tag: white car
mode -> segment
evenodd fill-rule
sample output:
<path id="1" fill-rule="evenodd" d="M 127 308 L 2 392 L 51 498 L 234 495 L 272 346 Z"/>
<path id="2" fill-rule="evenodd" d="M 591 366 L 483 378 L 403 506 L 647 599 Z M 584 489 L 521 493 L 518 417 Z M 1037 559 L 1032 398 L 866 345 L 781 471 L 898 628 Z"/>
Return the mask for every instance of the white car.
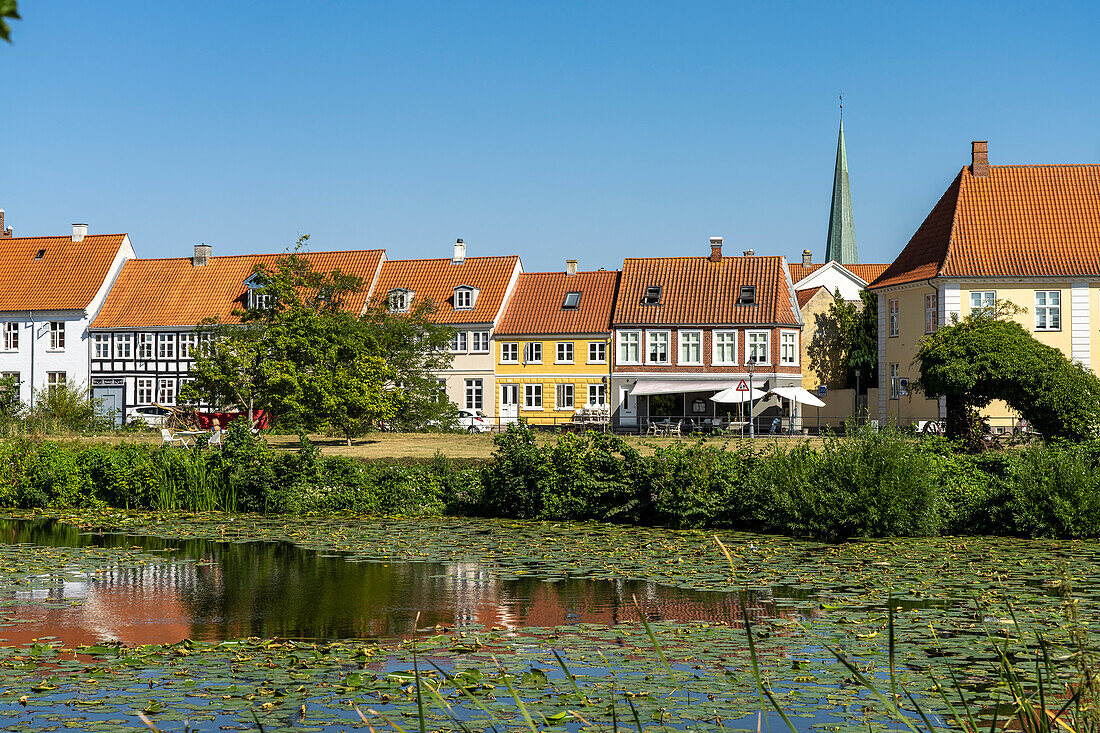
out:
<path id="1" fill-rule="evenodd" d="M 491 422 L 480 411 L 461 409 L 457 412 L 456 422 L 459 427 L 471 433 L 480 433 L 489 432 L 492 428 Z"/>
<path id="2" fill-rule="evenodd" d="M 140 406 L 131 408 L 127 411 L 126 418 L 127 423 L 140 420 L 150 427 L 159 428 L 165 426 L 170 412 L 165 408 L 152 405 Z"/>

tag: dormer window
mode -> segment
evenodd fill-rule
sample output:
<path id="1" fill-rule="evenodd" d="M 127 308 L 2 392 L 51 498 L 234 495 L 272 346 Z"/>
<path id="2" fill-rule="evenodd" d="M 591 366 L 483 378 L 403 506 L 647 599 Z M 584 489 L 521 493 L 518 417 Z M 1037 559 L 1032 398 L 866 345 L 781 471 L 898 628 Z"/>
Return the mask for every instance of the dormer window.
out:
<path id="1" fill-rule="evenodd" d="M 581 295 L 581 292 L 567 292 L 563 301 L 562 309 L 569 310 L 574 310 L 578 308 Z"/>
<path id="2" fill-rule="evenodd" d="M 408 312 L 411 306 L 411 303 L 415 295 L 414 291 L 406 289 L 394 289 L 388 292 L 387 301 L 388 307 L 391 312 Z"/>
<path id="3" fill-rule="evenodd" d="M 661 297 L 662 290 L 661 286 L 647 286 L 641 302 L 642 305 L 659 305 Z"/>
<path id="4" fill-rule="evenodd" d="M 258 274 L 254 274 L 245 280 L 245 285 L 247 289 L 247 298 L 246 300 L 248 309 L 265 310 L 271 307 L 274 303 L 274 296 L 264 292 L 266 283 L 259 278 Z"/>
<path id="5" fill-rule="evenodd" d="M 476 300 L 478 289 L 468 286 L 459 286 L 454 289 L 454 297 L 453 301 L 455 310 L 469 310 L 473 308 Z"/>
<path id="6" fill-rule="evenodd" d="M 756 286 L 749 286 L 741 286 L 740 289 L 739 299 L 737 300 L 738 305 L 756 305 Z"/>

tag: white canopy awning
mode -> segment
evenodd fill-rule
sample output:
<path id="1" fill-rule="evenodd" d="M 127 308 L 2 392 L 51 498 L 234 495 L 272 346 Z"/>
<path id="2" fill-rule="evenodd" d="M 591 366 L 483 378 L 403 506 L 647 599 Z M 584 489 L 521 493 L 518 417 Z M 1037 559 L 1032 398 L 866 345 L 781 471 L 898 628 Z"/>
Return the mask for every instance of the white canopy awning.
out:
<path id="1" fill-rule="evenodd" d="M 769 392 L 777 395 L 782 398 L 806 405 L 818 407 L 826 406 L 824 402 L 802 387 L 793 386 L 791 387 L 778 387 L 774 388 Z"/>
<path id="2" fill-rule="evenodd" d="M 731 387 L 716 394 L 710 398 L 713 401 L 723 403 L 742 403 L 750 401 L 755 401 L 764 397 L 766 393 L 755 388 L 751 388 L 746 391 L 737 391 L 735 387 Z"/>
<path id="3" fill-rule="evenodd" d="M 737 381 L 723 380 L 677 380 L 639 379 L 629 394 L 636 396 L 667 394 L 675 394 L 693 392 L 720 391 L 737 385 Z"/>

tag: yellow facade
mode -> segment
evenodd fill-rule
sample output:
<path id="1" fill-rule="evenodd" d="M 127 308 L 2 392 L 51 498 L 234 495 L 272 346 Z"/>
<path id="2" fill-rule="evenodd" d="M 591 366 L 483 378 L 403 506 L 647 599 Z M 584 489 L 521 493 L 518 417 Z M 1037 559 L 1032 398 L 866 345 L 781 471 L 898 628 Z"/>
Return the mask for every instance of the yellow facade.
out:
<path id="1" fill-rule="evenodd" d="M 611 335 L 559 336 L 501 336 L 494 344 L 496 379 L 496 413 L 502 421 L 524 419 L 533 424 L 560 424 L 571 420 L 576 410 L 596 399 L 606 404 L 610 393 Z M 504 400 L 510 387 L 515 387 L 514 397 L 518 402 L 515 409 L 510 409 Z M 559 390 L 559 386 L 571 386 L 572 404 L 568 403 L 569 389 Z M 563 358 L 559 359 L 559 344 L 565 345 Z M 541 349 L 541 361 L 530 358 Z M 573 359 L 567 359 L 570 349 Z"/>

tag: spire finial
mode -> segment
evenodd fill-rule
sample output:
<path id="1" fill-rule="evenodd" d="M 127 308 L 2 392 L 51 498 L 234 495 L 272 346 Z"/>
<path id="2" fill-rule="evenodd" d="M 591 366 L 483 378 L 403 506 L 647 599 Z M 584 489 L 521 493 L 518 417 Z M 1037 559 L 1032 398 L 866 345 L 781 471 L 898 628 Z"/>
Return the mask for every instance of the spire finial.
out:
<path id="1" fill-rule="evenodd" d="M 843 95 L 842 92 L 839 96 L 839 100 L 840 114 L 841 122 L 843 119 Z"/>

